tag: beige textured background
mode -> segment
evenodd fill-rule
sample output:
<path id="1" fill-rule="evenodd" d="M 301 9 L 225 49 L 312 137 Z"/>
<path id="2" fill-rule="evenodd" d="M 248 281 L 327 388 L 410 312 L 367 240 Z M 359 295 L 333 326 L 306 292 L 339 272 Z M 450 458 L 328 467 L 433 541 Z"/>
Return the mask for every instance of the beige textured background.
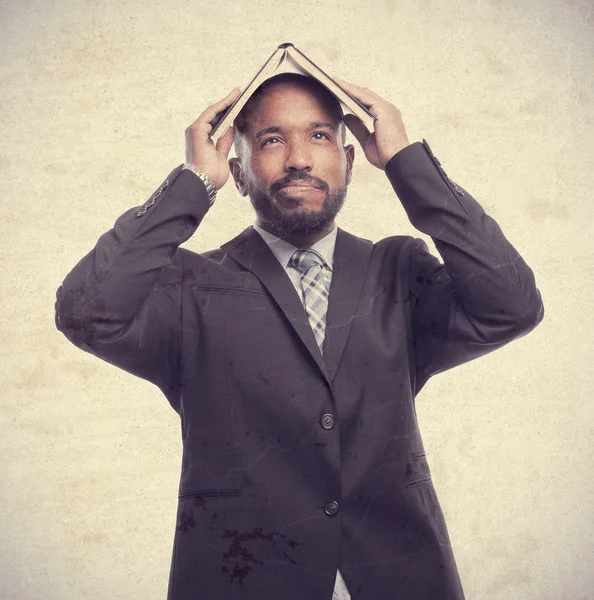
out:
<path id="1" fill-rule="evenodd" d="M 0 596 L 12 600 L 165 599 L 171 554 L 181 453 L 179 419 L 158 389 L 74 348 L 53 326 L 55 291 L 69 270 L 128 207 L 141 205 L 184 157 L 184 130 L 205 107 L 238 86 L 243 88 L 278 44 L 290 40 L 328 72 L 367 87 L 401 107 L 411 142 L 426 138 L 450 177 L 471 192 L 497 221 L 533 269 L 545 303 L 546 319 L 532 334 L 491 355 L 432 379 L 418 398 L 418 412 L 436 487 L 445 513 L 468 600 L 589 600 L 594 598 L 594 514 L 592 368 L 594 129 L 594 13 L 592 0 L 362 0 L 290 2 L 189 0 L 184 2 L 0 0 L 0 153 L 1 267 Z M 383 173 L 367 164 L 355 140 L 355 176 L 338 225 L 373 241 L 398 233 L 421 235 L 411 225 Z M 197 251 L 218 247 L 253 222 L 252 206 L 228 184 L 194 237 L 185 246 Z"/>

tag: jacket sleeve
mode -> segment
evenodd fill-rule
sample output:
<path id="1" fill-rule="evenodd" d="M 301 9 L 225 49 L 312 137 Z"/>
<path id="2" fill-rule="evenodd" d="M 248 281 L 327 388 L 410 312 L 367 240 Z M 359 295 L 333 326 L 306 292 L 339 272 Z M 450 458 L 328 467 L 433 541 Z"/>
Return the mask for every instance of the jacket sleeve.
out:
<path id="1" fill-rule="evenodd" d="M 209 208 L 208 194 L 201 180 L 181 165 L 174 169 L 143 206 L 130 209 L 118 218 L 113 228 L 101 236 L 93 249 L 76 264 L 57 291 L 55 307 L 55 321 L 57 328 L 76 346 L 160 387 L 175 410 L 179 412 L 179 394 L 178 369 L 181 328 L 181 289 L 183 273 L 182 256 L 177 247 L 192 236 Z"/>
<path id="2" fill-rule="evenodd" d="M 449 179 L 424 139 L 409 145 L 392 157 L 386 166 L 385 171 L 413 226 L 431 237 L 443 260 L 443 265 L 430 253 L 423 239 L 411 239 L 409 246 L 409 281 L 411 317 L 417 368 L 417 390 L 433 375 L 488 353 L 529 332 L 543 319 L 544 311 L 541 296 L 535 284 L 534 274 L 516 250 L 504 236 L 499 226 L 467 191 Z"/>

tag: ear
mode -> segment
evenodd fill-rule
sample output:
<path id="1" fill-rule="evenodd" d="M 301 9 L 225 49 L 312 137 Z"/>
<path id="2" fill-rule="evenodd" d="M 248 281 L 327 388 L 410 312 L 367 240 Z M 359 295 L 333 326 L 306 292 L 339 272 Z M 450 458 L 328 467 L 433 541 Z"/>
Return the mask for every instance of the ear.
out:
<path id="1" fill-rule="evenodd" d="M 347 162 L 346 177 L 346 182 L 348 186 L 351 182 L 352 176 L 352 171 L 355 155 L 355 150 L 354 145 L 350 144 L 344 147 Z"/>
<path id="2" fill-rule="evenodd" d="M 241 163 L 241 158 L 232 158 L 228 160 L 229 167 L 237 189 L 242 196 L 246 196 L 248 195 L 244 177 L 243 169 Z"/>

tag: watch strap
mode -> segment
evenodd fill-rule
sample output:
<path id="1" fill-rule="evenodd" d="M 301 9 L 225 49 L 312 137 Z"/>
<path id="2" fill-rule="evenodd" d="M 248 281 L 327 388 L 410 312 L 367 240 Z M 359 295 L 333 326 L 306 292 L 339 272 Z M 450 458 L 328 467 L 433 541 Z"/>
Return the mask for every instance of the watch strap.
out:
<path id="1" fill-rule="evenodd" d="M 208 193 L 209 199 L 209 205 L 212 206 L 216 197 L 217 189 L 209 177 L 195 166 L 189 162 L 185 162 L 182 168 L 182 170 L 186 169 L 191 171 L 197 175 L 201 179 L 205 185 Z"/>

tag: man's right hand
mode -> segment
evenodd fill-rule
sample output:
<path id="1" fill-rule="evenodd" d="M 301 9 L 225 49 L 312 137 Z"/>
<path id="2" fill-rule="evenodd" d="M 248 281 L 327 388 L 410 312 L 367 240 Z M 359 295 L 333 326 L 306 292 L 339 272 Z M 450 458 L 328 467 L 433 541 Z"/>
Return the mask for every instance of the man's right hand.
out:
<path id="1" fill-rule="evenodd" d="M 234 130 L 231 126 L 217 141 L 216 146 L 208 136 L 213 127 L 212 123 L 217 115 L 228 108 L 236 100 L 241 90 L 236 86 L 226 97 L 208 107 L 185 131 L 186 145 L 186 160 L 208 176 L 218 190 L 227 182 L 230 174 L 228 162 L 228 155 L 234 139 Z"/>

